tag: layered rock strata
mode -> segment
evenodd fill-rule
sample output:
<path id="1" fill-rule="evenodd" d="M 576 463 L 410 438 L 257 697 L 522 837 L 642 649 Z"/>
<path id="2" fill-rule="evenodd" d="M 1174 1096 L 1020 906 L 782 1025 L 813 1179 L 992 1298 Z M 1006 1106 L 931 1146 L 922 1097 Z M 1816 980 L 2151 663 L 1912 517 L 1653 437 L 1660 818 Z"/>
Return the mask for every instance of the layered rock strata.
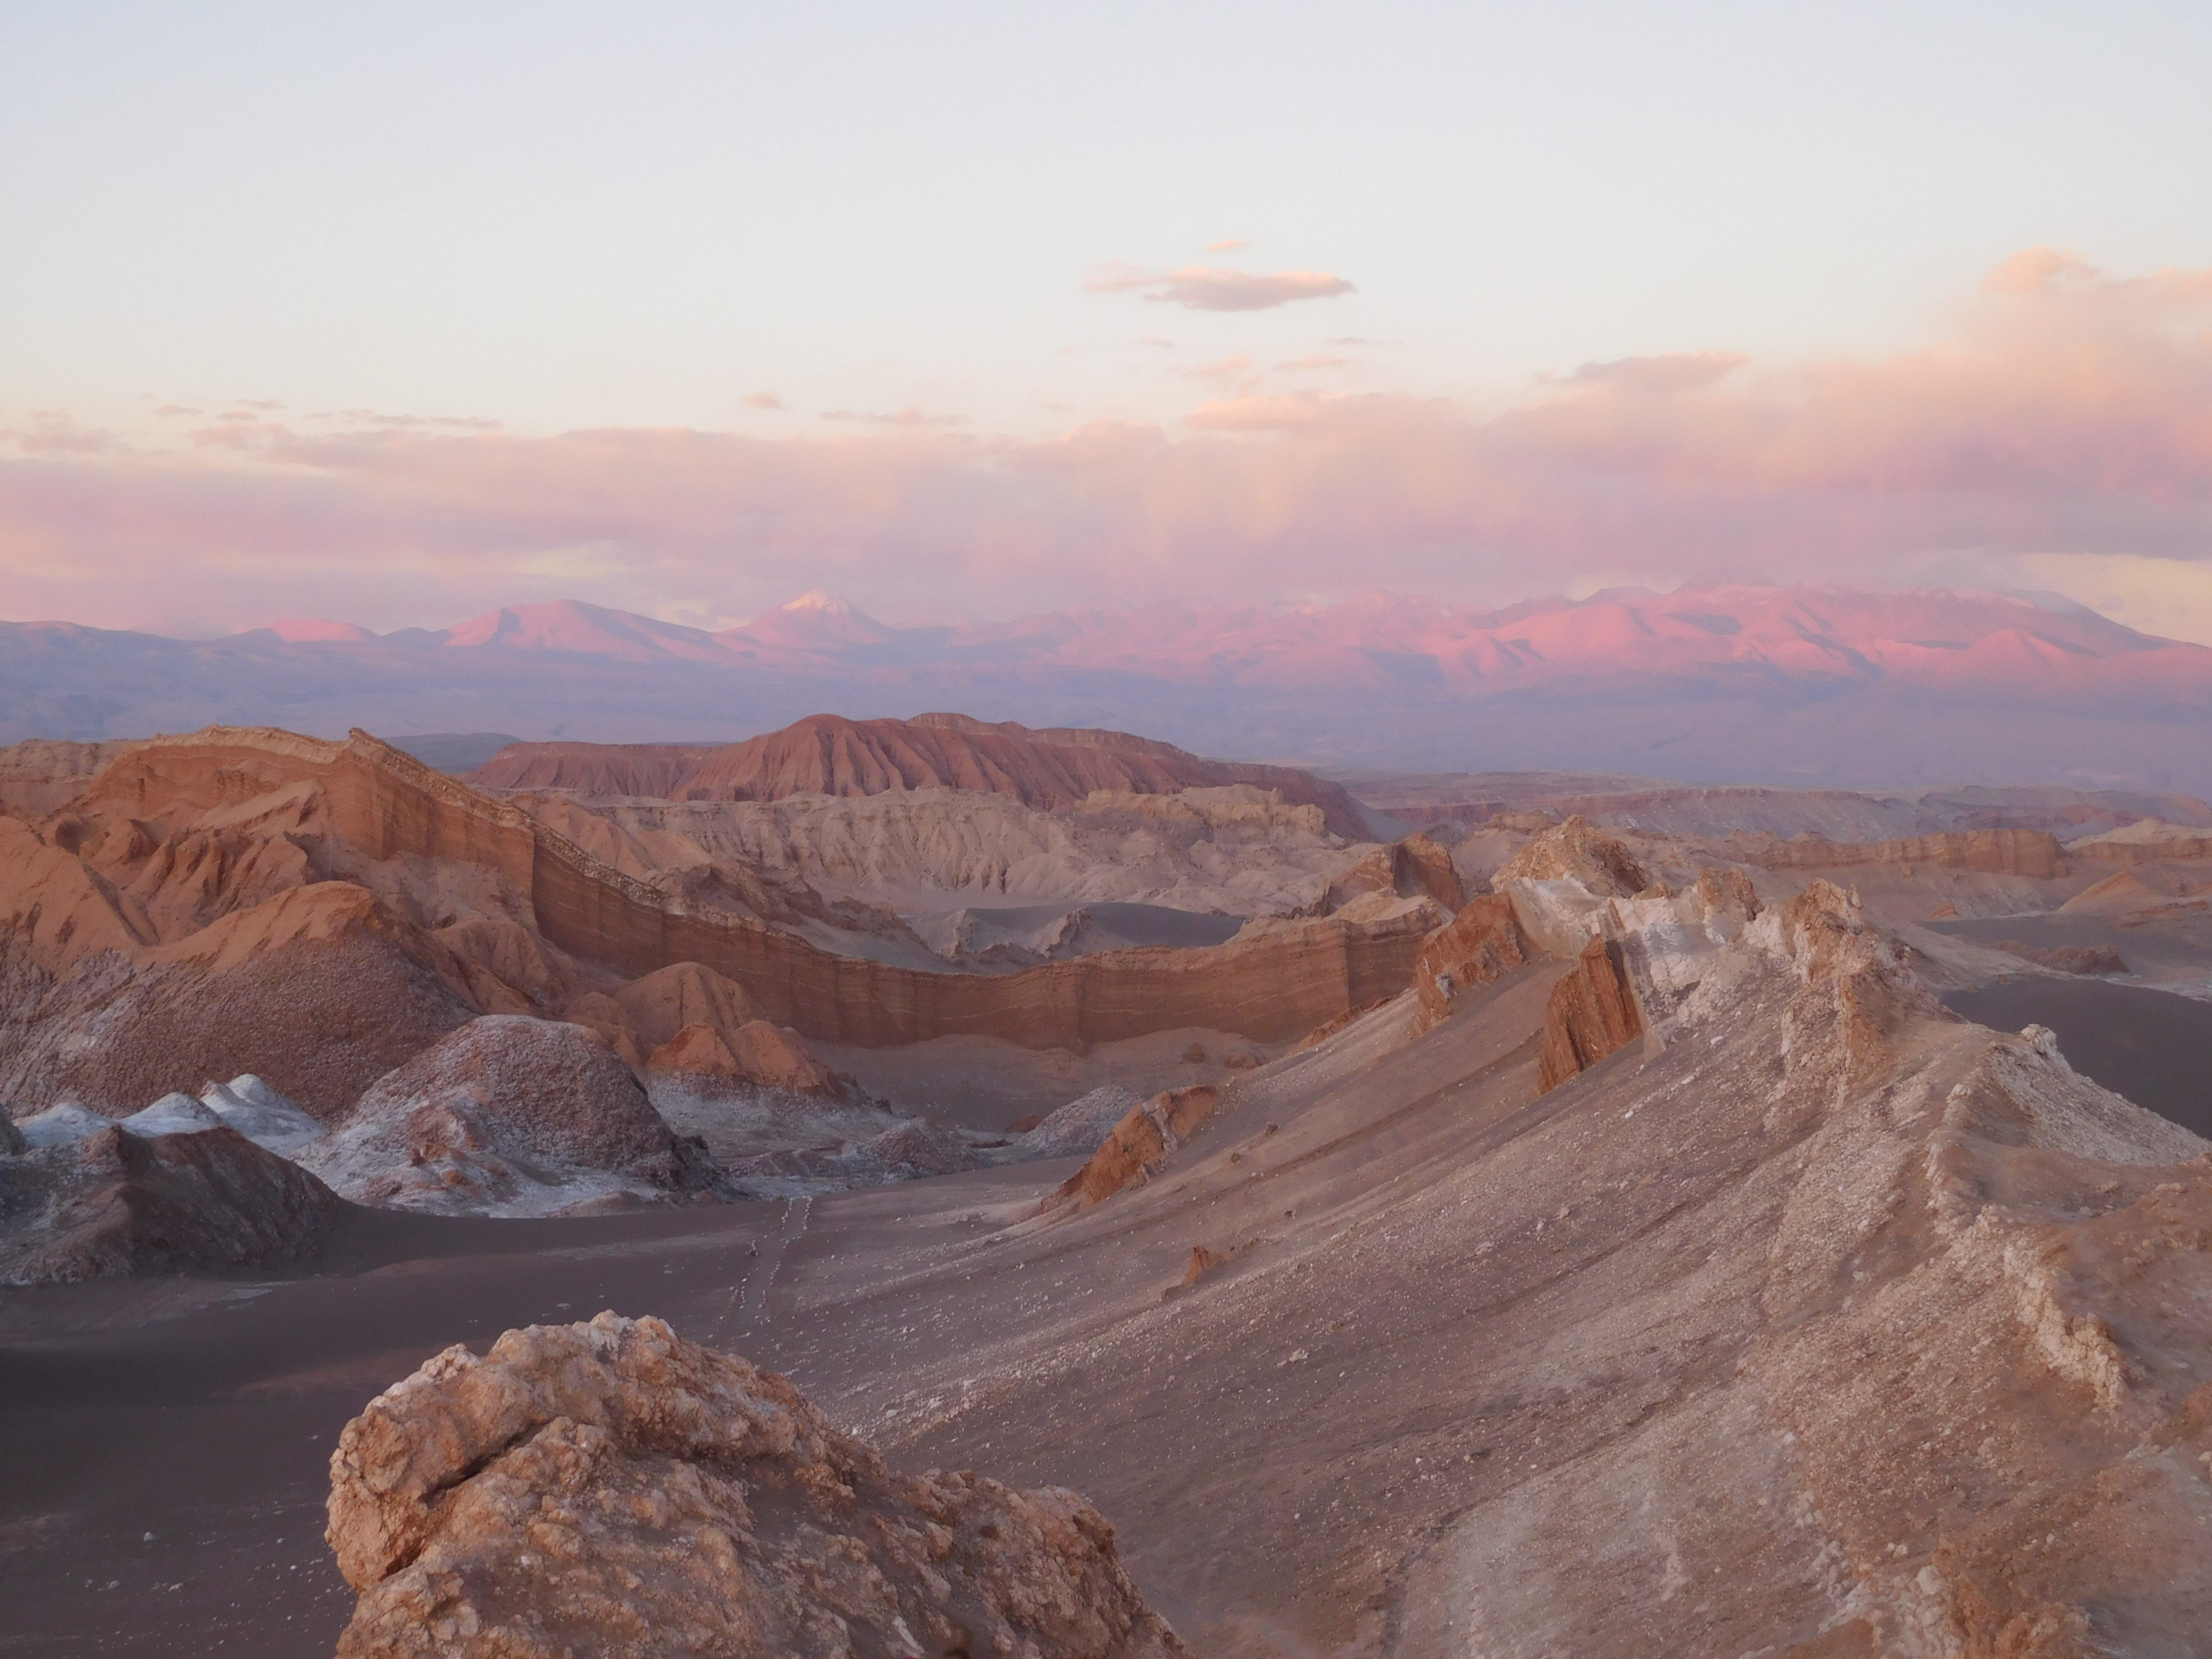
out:
<path id="1" fill-rule="evenodd" d="M 1466 901 L 1452 921 L 1428 937 L 1416 959 L 1413 976 L 1425 1027 L 1449 1016 L 1457 999 L 1497 980 L 1528 960 L 1510 897 L 1492 893 Z"/>
<path id="2" fill-rule="evenodd" d="M 434 969 L 471 1007 L 519 1013 L 532 1001 L 492 1002 L 483 979 L 504 984 L 482 951 L 464 961 L 461 944 L 505 939 L 526 963 L 543 963 L 545 947 L 633 976 L 697 962 L 742 987 L 758 1015 L 811 1037 L 873 1046 L 952 1035 L 994 1036 L 1033 1047 L 1076 1048 L 1194 1023 L 1267 1040 L 1287 1037 L 1403 988 L 1420 939 L 1418 921 L 1323 919 L 1255 944 L 1114 951 L 1000 976 L 931 973 L 826 951 L 798 934 L 722 910 L 696 908 L 602 863 L 511 804 L 489 799 L 362 732 L 340 745 L 275 732 L 216 730 L 134 745 L 43 838 L 22 823 L 0 819 L 0 836 L 32 838 L 21 848 L 0 847 L 16 909 L 6 920 L 52 973 L 108 947 L 142 956 L 172 939 L 184 950 L 216 919 L 258 915 L 264 904 L 297 905 L 336 873 L 344 914 Z M 397 889 L 390 904 L 353 880 L 391 882 L 424 868 L 453 873 L 431 902 L 476 884 L 476 921 L 428 929 L 392 912 L 424 901 Z M 252 1066 L 313 1109 L 328 1109 L 325 1091 L 248 1059 L 241 1065 L 193 1064 L 198 1077 Z"/>
<path id="3" fill-rule="evenodd" d="M 1644 1024 L 1618 943 L 1593 938 L 1577 957 L 1574 969 L 1553 987 L 1546 1009 L 1540 1054 L 1539 1090 L 1547 1092 L 1616 1052 L 1643 1034 Z"/>
<path id="4" fill-rule="evenodd" d="M 1818 870 L 1868 866 L 1923 866 L 1961 871 L 2051 878 L 2067 874 L 2066 850 L 2048 830 L 1994 828 L 1867 842 L 1839 842 L 1814 835 L 1732 849 L 1731 854 L 1770 868 Z"/>
<path id="5" fill-rule="evenodd" d="M 483 1359 L 454 1346 L 379 1397 L 344 1429 L 332 1459 L 328 1539 L 360 1602 L 338 1645 L 339 1659 L 550 1659 L 562 1654 L 712 1653 L 736 1659 L 846 1659 L 852 1655 L 1029 1655 L 1055 1659 L 1174 1659 L 1186 1650 L 1121 1567 L 1111 1528 L 1081 1497 L 1060 1488 L 1022 1492 L 973 1473 L 896 1475 L 866 1443 L 841 1433 L 784 1378 L 680 1339 L 662 1322 L 605 1314 L 586 1324 L 508 1331 Z"/>

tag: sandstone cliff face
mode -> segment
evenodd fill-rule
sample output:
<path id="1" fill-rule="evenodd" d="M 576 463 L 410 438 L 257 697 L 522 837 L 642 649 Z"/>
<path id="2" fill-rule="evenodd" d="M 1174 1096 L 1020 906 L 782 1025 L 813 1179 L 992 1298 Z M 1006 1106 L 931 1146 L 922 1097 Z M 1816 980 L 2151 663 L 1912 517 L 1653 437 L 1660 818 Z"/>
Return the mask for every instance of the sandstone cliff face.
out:
<path id="1" fill-rule="evenodd" d="M 0 1156 L 0 1284 L 21 1285 L 131 1275 L 283 1269 L 310 1260 L 347 1206 L 320 1181 L 226 1127 L 143 1138 L 112 1125 L 82 1139 Z"/>
<path id="2" fill-rule="evenodd" d="M 1467 901 L 1451 922 L 1425 940 L 1414 965 L 1413 978 L 1424 1027 L 1431 1026 L 1450 1013 L 1455 999 L 1498 979 L 1527 960 L 1510 898 L 1493 893 Z"/>
<path id="3" fill-rule="evenodd" d="M 975 1474 L 897 1476 L 865 1443 L 839 1433 L 786 1379 L 681 1340 L 660 1321 L 602 1315 L 587 1324 L 508 1331 L 483 1359 L 453 1347 L 378 1398 L 345 1429 L 332 1458 L 329 1540 L 361 1602 L 338 1646 L 341 1659 L 435 1655 L 534 1659 L 573 1654 L 712 1653 L 741 1659 L 872 1655 L 1026 1654 L 1062 1659 L 1169 1659 L 1185 1651 L 1120 1566 L 1110 1526 L 1073 1492 L 1017 1492 Z"/>
<path id="4" fill-rule="evenodd" d="M 1546 1011 L 1540 1061 L 1539 1088 L 1547 1092 L 1624 1047 L 1642 1034 L 1643 1024 L 1617 944 L 1595 938 L 1583 948 L 1572 971 L 1554 986 Z"/>
<path id="5" fill-rule="evenodd" d="M 657 794 L 687 799 L 774 800 L 796 794 L 872 795 L 895 790 L 947 788 L 1007 795 L 1032 805 L 1057 808 L 1080 803 L 1095 791 L 1170 795 L 1185 788 L 1248 783 L 1279 790 L 1291 804 L 1319 805 L 1336 833 L 1363 839 L 1364 818 L 1343 788 L 1292 769 L 1206 761 L 1169 744 L 1117 732 L 1067 729 L 1032 730 L 1011 722 L 989 724 L 955 714 L 925 714 L 910 720 L 859 720 L 821 714 L 739 744 L 696 750 L 575 744 L 514 744 L 471 776 L 471 782 L 497 788 L 562 787 L 598 794 Z"/>

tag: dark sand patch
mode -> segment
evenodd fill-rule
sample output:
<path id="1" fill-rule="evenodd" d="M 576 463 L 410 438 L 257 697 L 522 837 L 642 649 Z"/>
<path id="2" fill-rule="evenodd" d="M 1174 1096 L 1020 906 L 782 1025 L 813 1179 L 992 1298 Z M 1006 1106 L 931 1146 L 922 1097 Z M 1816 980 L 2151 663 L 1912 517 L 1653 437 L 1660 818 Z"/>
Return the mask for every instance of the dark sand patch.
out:
<path id="1" fill-rule="evenodd" d="M 2212 1004 L 2161 990 L 2100 981 L 2038 976 L 1946 994 L 1945 1004 L 1970 1020 L 2000 1030 L 2016 1030 L 2032 1023 L 2046 1025 L 2057 1034 L 2062 1052 L 2075 1070 L 2144 1107 L 2202 1135 L 2212 1137 Z"/>

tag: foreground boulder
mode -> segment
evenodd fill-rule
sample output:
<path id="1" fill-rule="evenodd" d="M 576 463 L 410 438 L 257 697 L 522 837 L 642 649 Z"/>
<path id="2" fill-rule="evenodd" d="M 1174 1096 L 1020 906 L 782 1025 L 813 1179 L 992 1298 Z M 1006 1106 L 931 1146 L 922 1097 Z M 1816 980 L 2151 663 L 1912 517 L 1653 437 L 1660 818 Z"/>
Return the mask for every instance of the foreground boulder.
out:
<path id="1" fill-rule="evenodd" d="M 0 1283 L 16 1285 L 184 1272 L 263 1270 L 295 1266 L 313 1257 L 348 1206 L 319 1179 L 224 1126 L 145 1138 L 112 1123 L 89 1135 L 0 1156 Z"/>
<path id="2" fill-rule="evenodd" d="M 337 1649 L 341 1659 L 407 1656 L 712 1655 L 722 1656 L 1019 1655 L 1055 1659 L 1164 1659 L 1187 1651 L 1120 1565 L 1111 1527 L 1079 1496 L 1059 1488 L 1022 1492 L 973 1473 L 894 1475 L 866 1443 L 842 1434 L 783 1377 L 678 1338 L 663 1322 L 602 1314 L 588 1323 L 508 1331 L 482 1360 L 456 1346 L 375 1400 L 344 1429 L 332 1459 L 328 1539 L 360 1601 Z"/>
<path id="3" fill-rule="evenodd" d="M 519 1016 L 486 1016 L 472 1021 L 375 1083 L 331 1136 L 302 1150 L 299 1159 L 344 1195 L 369 1205 L 453 1212 L 543 1213 L 621 1197 L 647 1199 L 713 1188 L 720 1176 L 699 1144 L 678 1138 L 653 1109 L 632 1072 L 597 1034 L 576 1024 Z"/>

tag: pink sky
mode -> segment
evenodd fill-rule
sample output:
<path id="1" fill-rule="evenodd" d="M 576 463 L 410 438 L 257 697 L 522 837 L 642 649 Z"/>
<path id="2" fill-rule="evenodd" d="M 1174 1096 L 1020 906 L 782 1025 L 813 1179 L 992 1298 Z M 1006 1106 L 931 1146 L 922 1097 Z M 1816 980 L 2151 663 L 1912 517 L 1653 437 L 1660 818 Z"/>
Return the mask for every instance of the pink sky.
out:
<path id="1" fill-rule="evenodd" d="M 824 422 L 799 436 L 637 426 L 532 434 L 499 426 L 211 404 L 106 429 L 57 410 L 7 417 L 0 441 L 0 616 L 209 635 L 304 613 L 390 627 L 443 624 L 497 605 L 570 596 L 705 626 L 739 621 L 807 588 L 829 587 L 893 620 L 997 616 L 1088 600 L 1331 598 L 1381 588 L 1487 602 L 1617 581 L 1719 578 L 2056 588 L 2154 632 L 2212 640 L 2212 270 L 2117 276 L 2039 248 L 2008 258 L 1950 308 L 1940 337 L 1911 349 L 1789 362 L 1712 348 L 1581 364 L 1495 395 L 1303 388 L 1297 363 L 1243 353 L 1206 366 L 1174 422 L 1073 416 L 1056 434 L 1006 436 L 916 414 Z M 1261 294 L 1208 267 L 1112 275 L 1131 294 L 1235 307 Z M 1316 306 L 1329 304 L 1325 274 L 1289 271 Z"/>

